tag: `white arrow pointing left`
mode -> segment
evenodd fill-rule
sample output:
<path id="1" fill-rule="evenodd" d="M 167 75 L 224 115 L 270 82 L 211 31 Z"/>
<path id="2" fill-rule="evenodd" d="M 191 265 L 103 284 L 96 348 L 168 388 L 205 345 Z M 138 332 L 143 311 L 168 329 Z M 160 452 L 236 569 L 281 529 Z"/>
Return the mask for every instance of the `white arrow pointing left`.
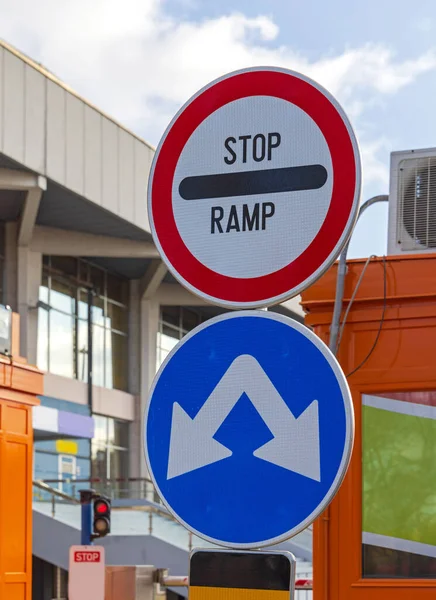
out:
<path id="1" fill-rule="evenodd" d="M 232 451 L 212 438 L 244 392 L 246 394 L 272 433 L 273 439 L 255 451 L 253 456 L 320 482 L 319 420 L 318 415 L 318 403 L 315 399 L 299 417 L 295 418 L 285 402 L 257 360 L 252 355 L 241 355 L 234 360 L 194 418 L 191 418 L 176 401 L 173 406 L 167 478 L 170 479 L 227 458 L 232 455 Z"/>

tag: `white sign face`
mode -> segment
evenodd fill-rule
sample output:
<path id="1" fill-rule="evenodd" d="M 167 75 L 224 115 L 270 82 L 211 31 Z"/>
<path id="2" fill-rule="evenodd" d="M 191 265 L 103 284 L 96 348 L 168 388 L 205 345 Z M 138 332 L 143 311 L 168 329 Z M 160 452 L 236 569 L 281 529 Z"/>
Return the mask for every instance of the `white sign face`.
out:
<path id="1" fill-rule="evenodd" d="M 176 278 L 190 290 L 205 299 L 230 308 L 253 308 L 282 302 L 298 294 L 320 277 L 336 258 L 349 237 L 357 215 L 361 183 L 359 150 L 351 126 L 338 103 L 316 83 L 299 74 L 280 69 L 254 68 L 230 74 L 205 87 L 181 109 L 168 128 L 157 150 L 150 175 L 148 195 L 149 215 L 153 237 L 163 259 Z"/>
<path id="2" fill-rule="evenodd" d="M 260 277 L 283 268 L 298 257 L 311 243 L 320 229 L 329 208 L 333 179 L 330 152 L 324 136 L 314 121 L 303 110 L 288 102 L 268 95 L 252 98 L 244 98 L 228 104 L 204 120 L 191 136 L 178 161 L 173 183 L 173 206 L 176 225 L 188 249 L 204 265 L 222 275 L 239 278 Z M 265 177 L 258 187 L 265 189 L 271 169 L 278 171 L 286 187 L 287 168 L 321 164 L 326 181 L 322 187 L 304 190 L 299 192 L 286 192 L 252 193 L 253 182 L 247 179 L 246 189 L 242 189 L 238 179 L 239 173 L 246 175 L 252 171 Z M 235 174 L 233 179 L 224 180 L 226 197 L 202 198 L 188 201 L 181 196 L 184 180 L 216 174 L 215 183 L 219 180 L 219 175 Z M 211 193 L 215 193 L 215 184 L 211 178 Z M 295 229 L 296 222 L 303 225 Z M 248 192 L 240 195 L 236 191 Z"/>
<path id="3" fill-rule="evenodd" d="M 70 547 L 69 562 L 69 600 L 104 600 L 105 590 L 105 558 L 104 547 L 100 546 L 87 546 L 79 545 Z"/>

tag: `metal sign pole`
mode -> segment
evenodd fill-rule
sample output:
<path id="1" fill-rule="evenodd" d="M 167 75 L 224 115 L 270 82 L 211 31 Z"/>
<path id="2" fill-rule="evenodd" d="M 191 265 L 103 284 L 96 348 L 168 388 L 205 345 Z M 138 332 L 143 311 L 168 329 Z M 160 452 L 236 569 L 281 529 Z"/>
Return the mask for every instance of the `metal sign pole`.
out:
<path id="1" fill-rule="evenodd" d="M 81 544 L 87 546 L 93 544 L 91 536 L 92 532 L 92 508 L 91 504 L 94 490 L 80 490 L 81 516 Z"/>

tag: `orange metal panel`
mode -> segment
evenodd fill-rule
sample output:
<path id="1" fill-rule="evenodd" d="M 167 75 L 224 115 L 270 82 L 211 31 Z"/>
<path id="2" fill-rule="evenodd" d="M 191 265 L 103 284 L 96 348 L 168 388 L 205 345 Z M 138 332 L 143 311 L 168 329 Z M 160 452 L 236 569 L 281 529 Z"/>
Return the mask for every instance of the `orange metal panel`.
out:
<path id="1" fill-rule="evenodd" d="M 6 486 L 3 502 L 4 513 L 7 517 L 4 522 L 2 536 L 8 540 L 7 551 L 4 556 L 4 568 L 6 573 L 25 573 L 26 565 L 26 556 L 23 550 L 26 546 L 26 535 L 28 527 L 26 505 L 28 493 L 27 488 L 27 439 L 20 443 L 6 440 L 5 444 L 4 465 L 4 482 Z"/>
<path id="2" fill-rule="evenodd" d="M 314 523 L 314 600 L 424 600 L 436 597 L 436 579 L 362 579 L 362 424 L 361 396 L 365 393 L 373 393 L 436 390 L 436 255 L 405 256 L 386 259 L 387 291 L 385 318 L 377 345 L 368 360 L 349 380 L 355 409 L 356 425 L 355 445 L 349 471 L 337 495 L 326 512 Z M 346 374 L 351 372 L 368 354 L 376 338 L 383 309 L 383 261 L 377 258 L 369 265 L 348 316 L 338 358 Z M 306 321 L 324 341 L 328 341 L 334 303 L 337 268 L 336 264 L 314 285 L 302 295 L 302 304 L 307 313 Z M 361 260 L 349 261 L 345 287 L 343 315 L 365 263 Z"/>
<path id="3" fill-rule="evenodd" d="M 18 600 L 31 600 L 31 580 L 32 550 L 31 546 L 32 486 L 32 450 L 31 405 L 21 405 L 0 399 L 0 410 L 2 417 L 0 435 L 0 591 L 0 599 L 16 598 Z M 2 393 L 0 387 L 0 398 Z"/>
<path id="4" fill-rule="evenodd" d="M 32 407 L 40 403 L 36 395 L 42 394 L 43 376 L 35 367 L 28 366 L 22 358 L 12 359 L 0 356 L 0 600 L 31 600 L 32 538 L 32 468 L 33 450 Z M 13 326 L 14 348 L 18 354 L 17 333 Z M 13 324 L 17 324 L 18 320 L 14 318 Z"/>
<path id="5" fill-rule="evenodd" d="M 4 593 L 5 595 L 1 597 L 8 600 L 23 600 L 23 598 L 27 598 L 26 593 L 26 583 L 6 583 L 4 587 Z"/>
<path id="6" fill-rule="evenodd" d="M 5 408 L 4 415 L 4 429 L 9 433 L 14 433 L 21 434 L 25 436 L 28 434 L 27 427 L 27 421 L 28 411 L 26 406 L 7 404 Z"/>

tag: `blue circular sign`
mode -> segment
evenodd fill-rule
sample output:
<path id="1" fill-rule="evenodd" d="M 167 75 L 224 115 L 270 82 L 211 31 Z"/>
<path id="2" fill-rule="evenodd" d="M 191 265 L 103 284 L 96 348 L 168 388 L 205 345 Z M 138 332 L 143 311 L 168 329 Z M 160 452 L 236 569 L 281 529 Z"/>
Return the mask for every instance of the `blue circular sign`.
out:
<path id="1" fill-rule="evenodd" d="M 190 332 L 169 354 L 155 378 L 145 416 L 145 455 L 150 474 L 161 498 L 172 514 L 192 532 L 213 543 L 234 548 L 254 548 L 279 543 L 307 527 L 327 506 L 335 494 L 347 470 L 354 437 L 354 418 L 351 398 L 346 379 L 336 359 L 324 343 L 307 328 L 289 318 L 271 312 L 245 311 L 225 314 L 210 320 Z"/>

